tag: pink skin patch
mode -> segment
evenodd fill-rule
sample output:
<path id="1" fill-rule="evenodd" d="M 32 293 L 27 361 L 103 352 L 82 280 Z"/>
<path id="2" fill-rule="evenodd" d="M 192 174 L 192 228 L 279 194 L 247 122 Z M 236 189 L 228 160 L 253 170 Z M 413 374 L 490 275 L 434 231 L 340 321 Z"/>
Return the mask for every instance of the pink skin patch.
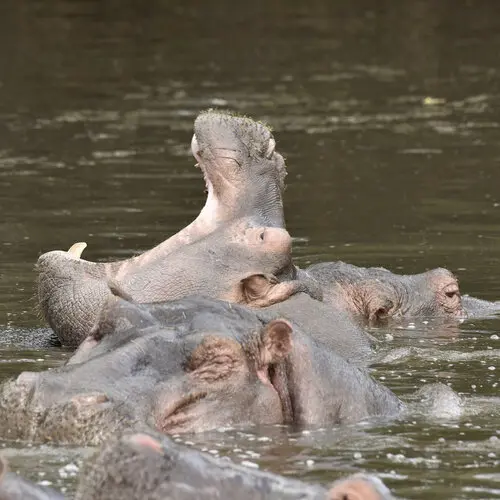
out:
<path id="1" fill-rule="evenodd" d="M 267 366 L 264 367 L 257 370 L 257 375 L 260 381 L 265 385 L 273 387 L 268 375 Z"/>
<path id="2" fill-rule="evenodd" d="M 148 435 L 144 434 L 135 434 L 128 439 L 132 444 L 152 450 L 160 454 L 163 454 L 163 449 L 161 443 L 155 439 Z"/>

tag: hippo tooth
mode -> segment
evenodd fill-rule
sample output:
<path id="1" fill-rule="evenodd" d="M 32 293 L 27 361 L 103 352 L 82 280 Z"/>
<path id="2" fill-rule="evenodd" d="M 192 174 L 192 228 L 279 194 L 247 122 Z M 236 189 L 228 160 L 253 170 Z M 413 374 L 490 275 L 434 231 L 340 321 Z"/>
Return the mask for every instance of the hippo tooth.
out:
<path id="1" fill-rule="evenodd" d="M 87 242 L 77 242 L 71 246 L 67 252 L 73 257 L 78 259 L 80 258 L 83 251 L 87 246 Z"/>

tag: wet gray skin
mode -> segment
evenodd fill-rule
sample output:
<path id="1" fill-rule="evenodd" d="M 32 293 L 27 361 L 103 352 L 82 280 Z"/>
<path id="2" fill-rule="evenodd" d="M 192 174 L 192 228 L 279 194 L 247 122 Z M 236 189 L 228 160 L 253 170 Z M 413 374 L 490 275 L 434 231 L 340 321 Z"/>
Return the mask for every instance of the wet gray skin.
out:
<path id="1" fill-rule="evenodd" d="M 163 261 L 150 265 L 147 273 L 137 273 L 121 281 L 119 285 L 121 290 L 137 302 L 146 303 L 178 299 L 190 295 L 202 295 L 256 307 L 263 307 L 286 299 L 295 293 L 309 290 L 307 283 L 315 284 L 313 280 L 283 280 L 283 275 L 294 269 L 291 258 L 291 237 L 284 228 L 254 226 L 250 217 L 226 224 L 200 240 L 176 250 L 169 255 L 167 270 Z M 310 293 L 318 299 L 322 298 L 320 287 L 316 285 Z M 293 272 L 292 278 L 297 278 Z"/>
<path id="2" fill-rule="evenodd" d="M 235 498 L 242 500 L 256 500 L 260 499 L 279 500 L 377 500 L 392 499 L 391 493 L 379 479 L 371 475 L 357 474 L 335 482 L 330 491 L 322 487 L 239 466 L 175 444 L 168 438 L 153 433 L 129 433 L 106 443 L 81 477 L 76 500 L 102 500 L 111 498 L 144 499 L 158 500 L 168 498 L 177 500 Z"/>
<path id="3" fill-rule="evenodd" d="M 441 268 L 414 275 L 399 275 L 383 268 L 364 268 L 341 262 L 327 262 L 310 266 L 305 271 L 316 280 L 323 290 L 323 301 L 337 309 L 349 312 L 353 316 L 374 323 L 390 318 L 407 317 L 437 317 L 464 318 L 468 315 L 462 303 L 457 279 L 450 271 Z"/>
<path id="4" fill-rule="evenodd" d="M 54 251 L 43 254 L 38 260 L 38 296 L 41 309 L 45 317 L 63 344 L 76 345 L 82 340 L 96 320 L 96 316 L 109 295 L 107 281 L 112 280 L 119 283 L 137 280 L 146 283 L 143 293 L 148 295 L 149 299 L 162 300 L 163 296 L 156 296 L 154 291 L 162 290 L 162 283 L 169 264 L 167 258 L 172 252 L 198 240 L 237 219 L 249 218 L 252 226 L 263 227 L 284 228 L 282 194 L 286 172 L 285 164 L 281 155 L 275 151 L 275 141 L 267 127 L 250 119 L 234 116 L 224 112 L 209 111 L 199 115 L 195 122 L 192 151 L 204 176 L 208 193 L 206 202 L 198 217 L 185 228 L 154 248 L 138 256 L 120 262 L 97 263 L 79 259 L 84 245 L 73 247 L 70 252 Z M 291 263 L 280 271 L 283 278 L 292 277 L 294 269 Z M 136 300 L 140 300 L 140 291 L 136 290 Z M 208 256 L 199 256 L 201 264 Z M 162 273 L 156 274 L 152 270 L 162 269 Z"/>
<path id="5" fill-rule="evenodd" d="M 462 304 L 465 310 L 468 317 L 485 317 L 498 315 L 500 312 L 500 301 L 489 301 L 472 297 L 468 295 L 464 295 L 462 298 Z"/>
<path id="6" fill-rule="evenodd" d="M 0 500 L 62 500 L 64 499 L 63 495 L 52 489 L 45 486 L 35 484 L 14 473 L 8 472 L 8 466 L 6 460 L 2 457 L 0 457 Z"/>
<path id="7" fill-rule="evenodd" d="M 348 312 L 334 308 L 313 298 L 308 293 L 297 293 L 286 300 L 269 306 L 258 311 L 259 317 L 269 320 L 281 317 L 293 322 L 294 330 L 298 329 L 324 345 L 353 364 L 367 367 L 374 359 L 374 352 L 373 348 L 377 341 L 369 334 L 361 328 Z"/>
<path id="8" fill-rule="evenodd" d="M 183 500 L 233 498 L 253 500 L 263 499 L 276 500 L 389 500 L 393 498 L 389 490 L 377 477 L 359 473 L 337 480 L 329 490 L 321 486 L 313 485 L 236 465 L 229 461 L 214 458 L 189 448 L 177 445 L 166 437 L 156 433 L 144 432 L 128 433 L 107 441 L 95 456 L 88 461 L 81 475 L 75 500 L 141 499 L 160 500 L 169 499 Z M 17 475 L 3 472 L 0 482 L 0 500 L 63 500 L 63 495 L 47 487 L 34 484 Z"/>
<path id="9" fill-rule="evenodd" d="M 137 273 L 119 280 L 112 278 L 113 285 L 133 300 L 139 302 L 152 302 L 178 299 L 191 295 L 200 295 L 222 299 L 255 307 L 262 307 L 284 300 L 295 293 L 308 290 L 307 282 L 295 279 L 283 280 L 283 274 L 293 268 L 291 257 L 291 238 L 285 228 L 254 226 L 250 218 L 237 220 L 220 227 L 210 234 L 169 254 L 168 262 L 160 261 L 149 264 L 146 271 Z M 94 308 L 75 311 L 67 309 L 71 306 L 71 297 L 61 295 L 65 289 L 47 289 L 48 302 L 60 301 L 57 314 L 50 316 L 50 322 L 64 344 L 78 345 L 91 329 L 84 330 L 72 325 L 85 316 L 85 322 L 95 322 L 95 317 L 101 307 L 101 297 L 109 297 L 109 289 L 105 289 L 102 296 L 93 296 L 93 290 L 99 290 L 107 283 L 98 277 L 92 279 L 88 276 L 81 283 L 85 288 L 78 288 L 78 283 L 74 283 L 74 289 L 89 295 L 94 304 Z M 66 257 L 60 253 L 55 257 L 61 261 L 60 267 L 64 268 Z M 75 261 L 76 266 L 86 267 L 86 261 Z M 316 285 L 316 297 L 321 298 L 320 288 Z M 41 282 L 40 289 L 45 286 Z"/>
<path id="10" fill-rule="evenodd" d="M 201 298 L 195 298 L 154 306 L 134 304 L 115 297 L 110 302 L 100 325 L 80 347 L 68 364 L 61 368 L 41 373 L 23 372 L 17 379 L 3 384 L 0 396 L 0 415 L 3 437 L 42 441 L 97 444 L 110 434 L 122 429 L 145 425 L 167 434 L 207 430 L 231 425 L 274 424 L 320 425 L 354 423 L 373 416 L 393 417 L 399 414 L 404 406 L 394 394 L 371 378 L 367 372 L 352 365 L 322 344 L 292 329 L 286 320 L 274 320 L 264 325 L 253 311 L 237 305 Z M 169 328 L 164 327 L 158 319 L 162 314 L 171 319 Z"/>

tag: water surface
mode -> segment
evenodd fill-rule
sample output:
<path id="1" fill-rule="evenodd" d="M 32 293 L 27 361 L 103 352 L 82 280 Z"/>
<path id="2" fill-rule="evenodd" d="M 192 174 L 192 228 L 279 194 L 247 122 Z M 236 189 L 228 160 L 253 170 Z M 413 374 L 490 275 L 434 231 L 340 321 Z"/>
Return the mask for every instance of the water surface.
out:
<path id="1" fill-rule="evenodd" d="M 399 2 L 358 0 L 347 2 L 276 0 L 260 2 L 153 0 L 148 2 L 5 0 L 0 7 L 0 345 L 0 378 L 27 370 L 42 370 L 62 363 L 70 353 L 62 348 L 29 348 L 45 327 L 33 299 L 33 264 L 43 251 L 69 248 L 76 240 L 89 242 L 84 257 L 94 260 L 125 258 L 151 247 L 194 219 L 204 202 L 204 186 L 189 150 L 193 119 L 206 107 L 228 107 L 272 124 L 280 151 L 286 156 L 289 174 L 285 202 L 288 229 L 295 238 L 294 252 L 299 265 L 337 259 L 360 265 L 381 265 L 406 274 L 440 266 L 449 268 L 459 275 L 462 291 L 487 299 L 500 298 L 500 5 L 497 1 L 419 0 Z M 374 375 L 404 398 L 426 382 L 442 381 L 467 399 L 463 416 L 439 420 L 410 416 L 390 424 L 374 422 L 345 429 L 313 429 L 304 433 L 282 428 L 227 429 L 207 434 L 176 438 L 209 452 L 308 481 L 328 483 L 347 472 L 364 470 L 379 474 L 397 495 L 414 499 L 500 497 L 499 354 L 499 320 L 494 318 L 451 325 L 416 322 L 374 331 L 387 348 L 412 347 L 411 355 L 374 368 Z M 38 480 L 71 490 L 87 449 L 2 443 L 12 468 Z"/>

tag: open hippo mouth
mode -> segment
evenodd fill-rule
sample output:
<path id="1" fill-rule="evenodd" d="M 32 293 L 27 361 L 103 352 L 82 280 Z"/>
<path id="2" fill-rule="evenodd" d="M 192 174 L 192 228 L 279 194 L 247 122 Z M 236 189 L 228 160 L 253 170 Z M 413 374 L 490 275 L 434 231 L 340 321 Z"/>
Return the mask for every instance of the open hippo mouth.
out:
<path id="1" fill-rule="evenodd" d="M 275 151 L 276 143 L 269 128 L 261 123 L 225 112 L 209 111 L 199 115 L 194 124 L 194 133 L 191 144 L 192 153 L 203 172 L 208 193 L 206 208 L 208 212 L 213 213 L 224 210 L 213 210 L 217 203 L 231 209 L 231 218 L 249 214 L 249 207 L 252 215 L 258 215 L 259 219 L 271 226 L 284 227 L 283 209 L 281 200 L 286 172 L 285 164 L 282 156 Z"/>

